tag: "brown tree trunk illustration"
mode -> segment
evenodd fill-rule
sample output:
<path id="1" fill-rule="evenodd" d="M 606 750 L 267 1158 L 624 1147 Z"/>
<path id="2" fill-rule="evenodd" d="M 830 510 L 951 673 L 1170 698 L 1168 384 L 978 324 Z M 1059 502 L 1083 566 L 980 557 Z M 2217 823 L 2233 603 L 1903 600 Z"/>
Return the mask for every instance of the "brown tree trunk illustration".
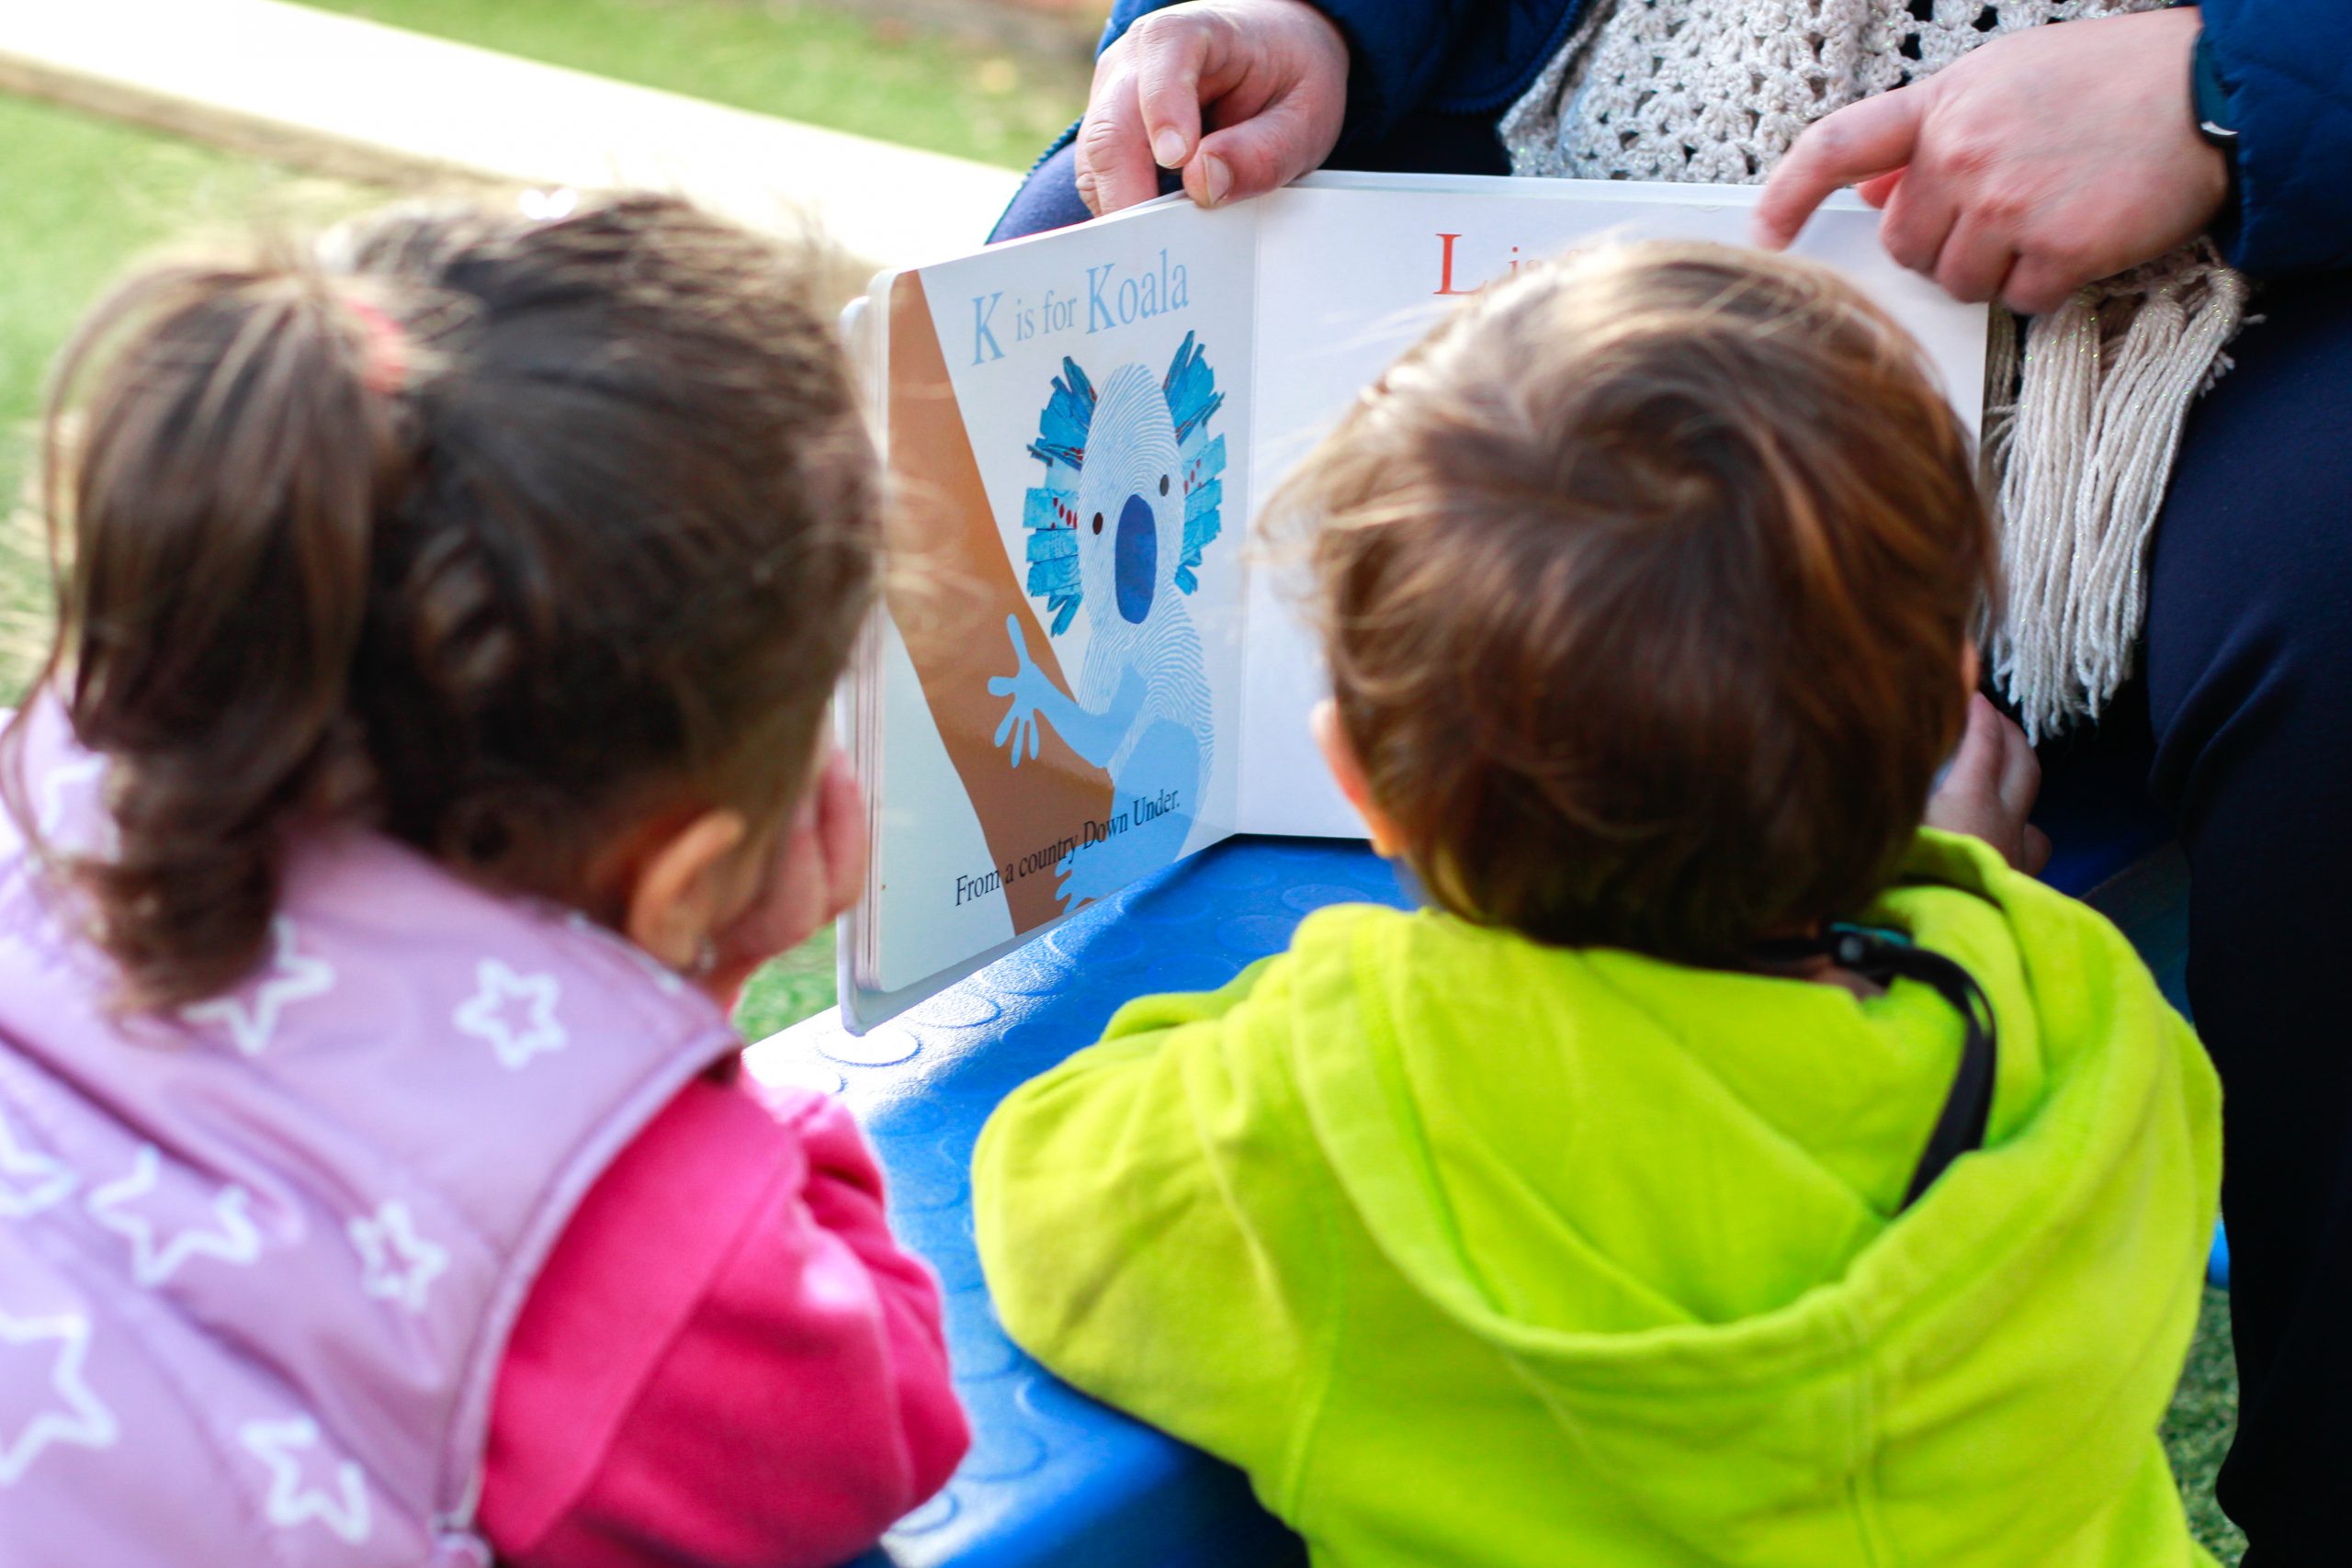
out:
<path id="1" fill-rule="evenodd" d="M 1012 768 L 1009 750 L 993 740 L 1008 702 L 987 692 L 989 677 L 1013 673 L 1014 657 L 1004 629 L 1008 615 L 1017 620 L 1034 660 L 1067 693 L 1070 687 L 1005 549 L 955 396 L 921 280 L 910 272 L 896 278 L 889 299 L 887 430 L 892 499 L 889 541 L 899 564 L 885 594 L 944 743 L 982 826 L 1016 932 L 1025 932 L 1062 913 L 1052 861 L 1042 854 L 1065 840 L 1083 841 L 1086 824 L 1108 819 L 1114 799 L 1110 774 L 1081 759 L 1048 725 L 1039 725 L 1040 754 Z"/>

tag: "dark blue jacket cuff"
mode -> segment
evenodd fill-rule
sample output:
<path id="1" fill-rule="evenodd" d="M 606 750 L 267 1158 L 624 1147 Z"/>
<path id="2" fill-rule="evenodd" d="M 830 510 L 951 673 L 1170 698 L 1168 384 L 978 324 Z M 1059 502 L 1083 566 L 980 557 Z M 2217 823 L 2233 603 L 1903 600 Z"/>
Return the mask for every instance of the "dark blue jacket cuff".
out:
<path id="1" fill-rule="evenodd" d="M 2200 9 L 2211 56 L 2228 96 L 2233 129 L 2237 130 L 2238 209 L 2233 228 L 2220 234 L 2233 264 L 2256 276 L 2271 276 L 2352 267 L 2352 0 L 2203 0 Z"/>
<path id="2" fill-rule="evenodd" d="M 1396 0 L 1311 0 L 1340 29 L 1351 52 L 1347 117 L 1337 152 L 1341 155 L 1384 139 L 1402 117 L 1430 99 L 1471 7 L 1464 0 L 1440 0 L 1427 4 L 1397 4 Z"/>
<path id="3" fill-rule="evenodd" d="M 1400 116 L 1428 97 L 1464 17 L 1473 7 L 1469 0 L 1309 0 L 1340 29 L 1351 51 L 1348 112 L 1340 146 L 1342 150 L 1381 138 Z M 1145 14 L 1177 4 L 1180 0 L 1117 0 L 1101 41 L 1105 49 Z"/>
<path id="4" fill-rule="evenodd" d="M 1418 156 L 1416 148 L 1385 145 L 1409 122 L 1430 116 L 1493 119 L 1520 95 L 1564 40 L 1584 0 L 1309 0 L 1335 24 L 1349 45 L 1351 58 L 1347 120 L 1333 162 L 1343 165 L 1436 167 L 1459 161 L 1450 149 Z M 1178 0 L 1117 0 L 1102 40 L 1106 48 L 1140 17 Z"/>

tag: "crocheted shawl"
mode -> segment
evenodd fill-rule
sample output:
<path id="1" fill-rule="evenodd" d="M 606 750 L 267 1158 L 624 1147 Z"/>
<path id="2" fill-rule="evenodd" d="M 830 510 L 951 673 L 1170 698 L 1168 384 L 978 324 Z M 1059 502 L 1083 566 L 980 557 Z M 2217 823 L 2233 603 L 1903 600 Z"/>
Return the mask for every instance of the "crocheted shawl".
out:
<path id="1" fill-rule="evenodd" d="M 2131 672 L 2144 614 L 2143 563 L 2190 402 L 2228 367 L 2224 350 L 2244 319 L 2248 286 L 2201 238 L 2170 254 L 2080 290 L 2060 310 L 2027 321 L 1994 310 L 1982 448 L 1986 487 L 2002 521 L 2005 605 L 1985 629 L 1987 662 L 2036 738 L 2098 714 Z M 1850 102 L 1924 78 L 1983 41 L 2048 22 L 2160 8 L 2165 0 L 1602 0 L 1498 128 L 1520 175 L 1734 183 L 1759 183 L 1806 124 Z"/>

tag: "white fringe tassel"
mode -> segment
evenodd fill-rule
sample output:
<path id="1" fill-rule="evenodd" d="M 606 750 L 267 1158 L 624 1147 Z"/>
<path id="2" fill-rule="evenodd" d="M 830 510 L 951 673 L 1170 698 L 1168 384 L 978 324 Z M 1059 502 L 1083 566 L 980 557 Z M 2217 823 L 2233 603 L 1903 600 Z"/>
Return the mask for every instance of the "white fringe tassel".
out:
<path id="1" fill-rule="evenodd" d="M 1988 488 L 2003 523 L 2004 615 L 1987 630 L 1986 651 L 1996 679 L 2017 705 L 2027 734 L 2037 740 L 2099 713 L 2131 672 L 2145 609 L 2144 563 L 2189 406 L 2229 366 L 2224 351 L 2244 321 L 2250 287 L 2201 240 L 2153 263 L 2086 288 L 2056 311 L 2032 320 L 2024 332 L 2021 374 L 2017 319 L 1996 310 L 1983 451 Z"/>

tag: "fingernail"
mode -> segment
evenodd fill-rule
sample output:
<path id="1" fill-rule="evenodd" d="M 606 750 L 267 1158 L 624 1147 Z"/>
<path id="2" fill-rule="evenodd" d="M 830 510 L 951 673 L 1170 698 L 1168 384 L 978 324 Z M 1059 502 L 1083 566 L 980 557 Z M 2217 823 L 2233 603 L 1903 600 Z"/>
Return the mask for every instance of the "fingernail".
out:
<path id="1" fill-rule="evenodd" d="M 1152 143 L 1155 159 L 1161 167 L 1172 169 L 1182 165 L 1185 153 L 1184 140 L 1180 132 L 1172 128 L 1164 128 L 1155 135 Z"/>
<path id="2" fill-rule="evenodd" d="M 1209 205 L 1215 207 L 1223 203 L 1231 186 L 1232 179 L 1230 171 L 1223 161 L 1214 157 L 1204 158 L 1204 180 Z"/>

